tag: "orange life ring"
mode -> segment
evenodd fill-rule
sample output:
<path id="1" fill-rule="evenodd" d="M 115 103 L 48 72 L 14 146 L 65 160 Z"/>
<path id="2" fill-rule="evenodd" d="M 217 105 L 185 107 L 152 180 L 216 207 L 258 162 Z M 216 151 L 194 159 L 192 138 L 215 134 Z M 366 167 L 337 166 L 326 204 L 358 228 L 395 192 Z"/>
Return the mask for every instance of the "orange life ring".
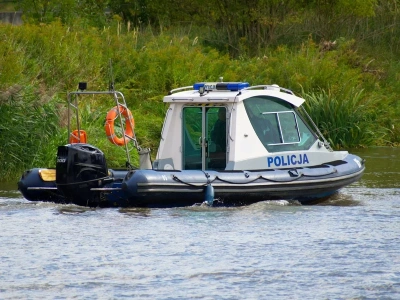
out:
<path id="1" fill-rule="evenodd" d="M 134 136 L 134 120 L 132 115 L 129 109 L 125 107 L 120 105 L 114 107 L 107 113 L 105 125 L 105 129 L 108 140 L 115 145 L 122 146 L 128 143 Z M 115 135 L 114 124 L 115 119 L 118 117 L 119 113 L 124 117 L 125 121 L 125 129 L 123 137 L 118 137 Z M 119 112 L 117 111 L 119 106 Z"/>

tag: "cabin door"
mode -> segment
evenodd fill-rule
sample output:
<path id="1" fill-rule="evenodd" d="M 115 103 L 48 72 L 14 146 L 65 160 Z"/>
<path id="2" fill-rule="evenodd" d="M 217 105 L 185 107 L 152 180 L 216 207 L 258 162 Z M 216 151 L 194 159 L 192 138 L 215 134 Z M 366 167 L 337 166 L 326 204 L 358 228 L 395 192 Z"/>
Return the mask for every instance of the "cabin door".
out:
<path id="1" fill-rule="evenodd" d="M 226 107 L 222 106 L 190 106 L 183 109 L 183 123 L 182 151 L 183 169 L 190 170 L 218 170 L 225 169 L 227 152 L 226 151 L 227 132 L 226 119 Z"/>

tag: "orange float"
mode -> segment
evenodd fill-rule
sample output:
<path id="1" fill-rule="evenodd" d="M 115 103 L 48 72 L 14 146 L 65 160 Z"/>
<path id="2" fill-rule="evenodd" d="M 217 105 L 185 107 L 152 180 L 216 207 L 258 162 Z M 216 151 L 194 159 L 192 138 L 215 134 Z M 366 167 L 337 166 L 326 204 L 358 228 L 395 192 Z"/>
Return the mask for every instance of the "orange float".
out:
<path id="1" fill-rule="evenodd" d="M 114 144 L 120 146 L 126 145 L 134 136 L 134 120 L 132 115 L 129 109 L 125 107 L 120 105 L 121 106 L 116 106 L 109 110 L 106 117 L 105 128 L 106 134 L 109 141 Z M 125 119 L 125 129 L 123 137 L 117 137 L 115 133 L 114 124 L 115 120 L 120 113 Z"/>
<path id="2" fill-rule="evenodd" d="M 85 131 L 83 130 L 75 130 L 71 133 L 70 140 L 70 144 L 79 143 L 87 143 L 87 136 Z"/>

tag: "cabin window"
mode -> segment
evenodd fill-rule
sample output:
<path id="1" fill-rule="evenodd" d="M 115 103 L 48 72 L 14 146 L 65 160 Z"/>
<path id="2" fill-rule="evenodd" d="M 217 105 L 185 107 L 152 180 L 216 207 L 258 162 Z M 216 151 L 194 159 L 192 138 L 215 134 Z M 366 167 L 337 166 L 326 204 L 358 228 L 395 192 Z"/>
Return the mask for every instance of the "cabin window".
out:
<path id="1" fill-rule="evenodd" d="M 216 170 L 225 169 L 226 165 L 227 149 L 227 110 L 225 106 L 189 106 L 183 108 L 183 113 L 182 117 L 183 125 L 182 149 L 183 169 L 188 170 Z"/>
<path id="2" fill-rule="evenodd" d="M 313 145 L 317 138 L 309 128 L 291 104 L 278 98 L 262 96 L 260 97 L 254 97 L 244 100 L 244 105 L 250 121 L 258 137 L 262 143 L 269 152 L 291 151 L 306 150 Z"/>
<path id="3" fill-rule="evenodd" d="M 202 169 L 202 151 L 201 147 L 202 131 L 202 107 L 189 107 L 183 109 L 183 169 Z"/>

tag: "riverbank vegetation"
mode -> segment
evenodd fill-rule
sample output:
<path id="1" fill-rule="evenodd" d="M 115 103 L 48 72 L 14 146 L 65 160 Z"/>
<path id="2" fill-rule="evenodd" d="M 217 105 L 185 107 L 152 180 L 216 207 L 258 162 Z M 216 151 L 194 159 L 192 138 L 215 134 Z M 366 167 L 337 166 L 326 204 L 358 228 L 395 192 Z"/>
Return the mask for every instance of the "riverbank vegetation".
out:
<path id="1" fill-rule="evenodd" d="M 78 82 L 87 81 L 89 90 L 107 90 L 112 79 L 116 89 L 122 91 L 135 118 L 137 139 L 142 147 L 151 147 L 153 158 L 156 153 L 166 106 L 162 102 L 162 97 L 171 89 L 192 84 L 199 81 L 216 81 L 222 76 L 225 81 L 246 81 L 252 84 L 276 84 L 291 89 L 298 95 L 306 98 L 306 109 L 334 148 L 364 147 L 378 145 L 397 145 L 400 138 L 397 126 L 400 107 L 398 103 L 400 64 L 396 58 L 400 53 L 400 27 L 397 22 L 400 16 L 396 1 L 382 0 L 334 1 L 327 7 L 324 1 L 268 1 L 258 0 L 216 1 L 145 1 L 78 1 L 67 0 L 54 3 L 50 1 L 35 1 L 35 7 L 28 1 L 18 1 L 24 16 L 24 26 L 14 26 L 0 23 L 0 135 L 0 180 L 13 179 L 27 168 L 55 166 L 56 147 L 67 142 L 66 113 L 66 94 L 77 89 Z M 80 108 L 84 116 L 83 128 L 88 132 L 88 139 L 105 152 L 110 167 L 123 167 L 126 161 L 121 149 L 108 142 L 103 129 L 105 113 L 113 103 L 91 99 Z M 136 162 L 138 156 L 132 151 Z"/>

